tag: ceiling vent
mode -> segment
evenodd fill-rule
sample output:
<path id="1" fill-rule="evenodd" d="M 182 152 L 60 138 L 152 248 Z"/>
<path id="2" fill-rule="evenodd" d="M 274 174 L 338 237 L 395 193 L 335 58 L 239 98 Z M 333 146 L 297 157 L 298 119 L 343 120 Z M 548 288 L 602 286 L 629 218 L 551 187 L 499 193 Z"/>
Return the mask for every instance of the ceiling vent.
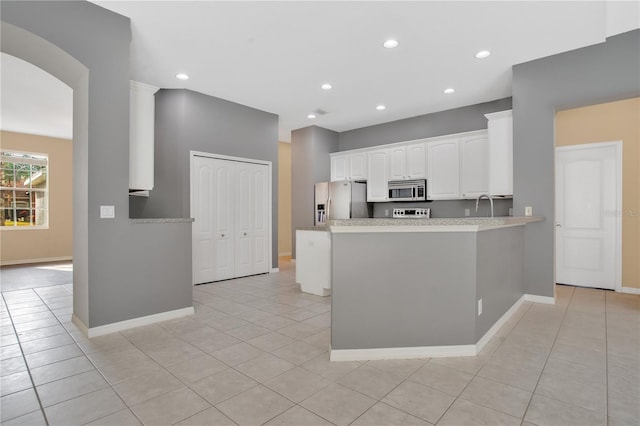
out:
<path id="1" fill-rule="evenodd" d="M 314 113 L 315 114 L 318 116 L 326 115 L 328 112 L 323 110 L 319 108 L 315 110 Z"/>

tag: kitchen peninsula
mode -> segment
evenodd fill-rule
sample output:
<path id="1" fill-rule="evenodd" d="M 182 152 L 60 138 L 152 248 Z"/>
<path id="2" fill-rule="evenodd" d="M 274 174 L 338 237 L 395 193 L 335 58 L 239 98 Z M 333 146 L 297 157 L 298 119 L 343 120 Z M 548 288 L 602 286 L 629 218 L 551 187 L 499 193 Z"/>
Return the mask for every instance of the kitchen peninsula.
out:
<path id="1" fill-rule="evenodd" d="M 476 355 L 504 321 L 524 299 L 523 269 L 524 227 L 527 223 L 542 222 L 543 217 L 518 217 L 431 219 L 357 219 L 328 221 L 327 231 L 331 237 L 331 291 L 332 295 L 331 360 L 355 360 Z"/>

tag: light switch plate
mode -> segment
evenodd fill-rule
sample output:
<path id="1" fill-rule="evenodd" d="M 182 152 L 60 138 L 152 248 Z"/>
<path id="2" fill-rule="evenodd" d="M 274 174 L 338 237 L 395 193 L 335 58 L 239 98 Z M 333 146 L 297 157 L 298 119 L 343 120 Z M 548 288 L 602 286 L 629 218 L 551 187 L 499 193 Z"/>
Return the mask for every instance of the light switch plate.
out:
<path id="1" fill-rule="evenodd" d="M 465 212 L 465 217 L 469 217 L 470 215 L 470 209 L 466 208 L 468 209 L 465 209 L 464 214 Z"/>
<path id="2" fill-rule="evenodd" d="M 101 205 L 100 208 L 100 218 L 115 218 L 115 206 L 111 205 Z"/>
<path id="3" fill-rule="evenodd" d="M 532 216 L 532 206 L 526 206 L 525 209 L 525 216 Z"/>
<path id="4" fill-rule="evenodd" d="M 482 299 L 479 299 L 478 302 L 478 316 L 480 316 L 482 314 L 483 310 Z"/>

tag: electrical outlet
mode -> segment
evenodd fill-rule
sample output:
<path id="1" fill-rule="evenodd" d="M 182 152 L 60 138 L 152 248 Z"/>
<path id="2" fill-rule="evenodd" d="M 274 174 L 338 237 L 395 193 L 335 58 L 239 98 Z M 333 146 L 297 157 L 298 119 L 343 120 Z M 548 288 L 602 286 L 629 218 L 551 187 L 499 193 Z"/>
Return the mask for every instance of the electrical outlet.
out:
<path id="1" fill-rule="evenodd" d="M 100 208 L 100 218 L 115 218 L 115 206 L 107 205 L 101 205 Z"/>
<path id="2" fill-rule="evenodd" d="M 479 317 L 482 313 L 482 299 L 479 299 L 478 302 L 478 315 Z"/>
<path id="3" fill-rule="evenodd" d="M 525 209 L 525 216 L 532 216 L 532 206 L 526 206 Z"/>
<path id="4" fill-rule="evenodd" d="M 465 209 L 465 217 L 471 216 L 470 215 L 470 209 L 466 208 L 468 209 Z"/>

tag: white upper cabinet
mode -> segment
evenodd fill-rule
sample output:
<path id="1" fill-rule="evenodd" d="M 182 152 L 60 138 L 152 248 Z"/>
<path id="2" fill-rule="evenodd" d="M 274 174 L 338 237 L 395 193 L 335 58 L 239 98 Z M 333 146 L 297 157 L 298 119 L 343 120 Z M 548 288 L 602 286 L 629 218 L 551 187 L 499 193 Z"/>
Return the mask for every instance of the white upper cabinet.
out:
<path id="1" fill-rule="evenodd" d="M 368 176 L 367 171 L 367 152 L 358 152 L 356 153 L 349 154 L 349 170 L 350 168 L 349 180 L 367 180 Z"/>
<path id="2" fill-rule="evenodd" d="M 459 173 L 460 169 L 459 152 L 459 138 L 452 138 L 429 143 L 427 145 L 427 157 L 428 161 L 427 172 L 427 190 L 428 198 L 433 200 L 442 199 L 455 199 L 460 197 L 460 182 Z"/>
<path id="3" fill-rule="evenodd" d="M 352 180 L 367 180 L 367 152 L 357 152 L 355 153 L 336 153 L 330 155 L 331 173 L 331 181 Z"/>
<path id="4" fill-rule="evenodd" d="M 498 112 L 484 115 L 488 120 L 489 158 L 489 191 L 490 195 L 513 195 L 513 127 L 512 110 Z"/>
<path id="5" fill-rule="evenodd" d="M 461 166 L 460 175 L 460 190 L 462 198 L 472 198 L 474 199 L 483 194 L 488 194 L 489 190 L 489 141 L 485 133 L 477 136 L 464 137 L 460 139 L 460 162 Z"/>
<path id="6" fill-rule="evenodd" d="M 381 149 L 379 150 L 372 150 L 367 153 L 368 178 L 367 183 L 367 202 L 381 202 L 388 201 L 388 178 L 387 174 L 388 166 L 388 149 Z"/>
<path id="7" fill-rule="evenodd" d="M 388 174 L 388 180 L 403 180 L 407 178 L 406 165 L 407 167 L 406 154 L 406 146 L 394 146 L 388 150 L 387 157 L 388 155 L 388 165 L 389 169 Z"/>
<path id="8" fill-rule="evenodd" d="M 349 154 L 332 154 L 330 158 L 331 174 L 331 181 L 349 180 Z"/>
<path id="9" fill-rule="evenodd" d="M 426 145 L 423 141 L 418 143 L 411 143 L 406 146 L 406 171 L 407 179 L 411 179 L 426 178 L 427 174 L 426 169 L 427 158 L 426 151 Z"/>
<path id="10" fill-rule="evenodd" d="M 130 147 L 129 160 L 129 188 L 133 190 L 146 191 L 153 189 L 154 183 L 154 142 L 155 94 L 158 88 L 130 80 L 130 138 L 129 143 Z"/>

